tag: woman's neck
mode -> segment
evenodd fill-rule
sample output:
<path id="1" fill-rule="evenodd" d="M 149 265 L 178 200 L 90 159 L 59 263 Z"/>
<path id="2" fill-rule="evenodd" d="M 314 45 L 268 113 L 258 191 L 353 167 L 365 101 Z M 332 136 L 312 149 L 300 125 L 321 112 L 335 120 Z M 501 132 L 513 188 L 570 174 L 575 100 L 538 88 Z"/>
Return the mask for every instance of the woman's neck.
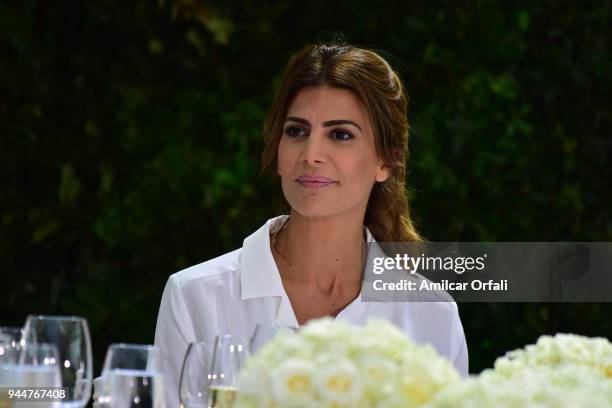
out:
<path id="1" fill-rule="evenodd" d="M 363 230 L 363 216 L 359 217 L 350 214 L 331 217 L 311 218 L 304 217 L 293 211 L 284 228 L 278 232 L 273 242 L 273 251 L 282 265 L 280 269 L 283 281 L 295 285 L 316 286 L 322 294 L 331 294 L 361 284 L 363 264 L 365 260 L 365 253 Z"/>

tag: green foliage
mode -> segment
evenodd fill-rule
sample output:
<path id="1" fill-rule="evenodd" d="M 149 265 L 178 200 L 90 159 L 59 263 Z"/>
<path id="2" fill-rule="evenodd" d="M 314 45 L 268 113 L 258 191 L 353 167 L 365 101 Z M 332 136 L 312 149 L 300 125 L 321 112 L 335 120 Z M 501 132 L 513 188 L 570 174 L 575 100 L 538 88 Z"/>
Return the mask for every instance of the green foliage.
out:
<path id="1" fill-rule="evenodd" d="M 610 132 L 610 9 L 609 2 L 504 4 L 496 2 L 449 3 L 444 7 L 415 3 L 384 5 L 361 2 L 203 2 L 180 0 L 125 2 L 107 1 L 54 4 L 31 1 L 0 4 L 0 118 L 1 122 L 0 257 L 3 261 L 0 322 L 17 324 L 30 312 L 85 314 L 91 323 L 98 363 L 110 341 L 151 342 L 161 293 L 168 274 L 241 246 L 242 240 L 278 210 L 278 186 L 259 171 L 262 123 L 288 57 L 305 43 L 333 38 L 340 31 L 351 42 L 380 50 L 400 73 L 410 94 L 411 146 L 408 182 L 418 227 L 429 240 L 590 240 L 611 241 L 612 221 L 609 216 L 611 139 Z M 470 345 L 471 369 L 477 372 L 506 350 L 534 340 L 538 335 L 562 330 L 611 337 L 608 305 L 531 305 L 475 304 L 459 306 Z"/>

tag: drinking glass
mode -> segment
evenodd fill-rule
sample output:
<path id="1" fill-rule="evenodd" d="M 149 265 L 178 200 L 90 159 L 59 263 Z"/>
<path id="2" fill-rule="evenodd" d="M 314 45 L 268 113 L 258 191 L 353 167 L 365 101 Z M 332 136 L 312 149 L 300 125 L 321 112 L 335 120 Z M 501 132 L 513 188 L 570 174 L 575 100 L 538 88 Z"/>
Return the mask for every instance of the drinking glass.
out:
<path id="1" fill-rule="evenodd" d="M 0 387 L 6 387 L 0 389 L 0 407 L 34 406 L 28 403 L 11 401 L 9 392 L 10 388 L 23 387 L 61 387 L 62 381 L 57 348 L 52 344 L 45 344 L 41 343 L 25 346 L 2 343 L 0 347 Z M 54 402 L 46 401 L 44 407 L 59 406 L 59 401 Z"/>
<path id="2" fill-rule="evenodd" d="M 92 355 L 90 335 L 86 319 L 74 316 L 55 316 L 29 315 L 24 328 L 23 339 L 26 347 L 43 343 L 53 344 L 57 348 L 59 368 L 61 373 L 61 386 L 68 389 L 67 396 L 60 406 L 65 407 L 84 407 L 90 399 L 92 382 Z"/>
<path id="3" fill-rule="evenodd" d="M 179 384 L 179 397 L 182 408 L 207 408 L 209 396 L 209 383 L 211 376 L 211 365 L 214 346 L 213 344 L 202 342 L 193 342 L 189 344 L 183 363 Z"/>
<path id="4" fill-rule="evenodd" d="M 232 408 L 236 396 L 237 382 L 238 374 L 249 354 L 249 342 L 247 338 L 243 336 L 223 335 L 217 337 L 215 341 L 209 391 L 209 408 Z"/>
<path id="5" fill-rule="evenodd" d="M 163 381 L 159 362 L 158 349 L 151 345 L 121 344 L 113 344 L 108 348 L 102 373 L 102 389 L 95 404 L 101 407 L 124 408 L 138 407 L 155 408 L 161 408 L 165 407 L 163 391 Z"/>
<path id="6" fill-rule="evenodd" d="M 151 345 L 117 343 L 119 344 L 111 344 L 108 348 L 104 362 L 103 372 L 107 372 L 116 369 L 123 369 L 145 371 L 151 371 L 155 372 L 159 371 L 159 351 L 155 346 Z"/>

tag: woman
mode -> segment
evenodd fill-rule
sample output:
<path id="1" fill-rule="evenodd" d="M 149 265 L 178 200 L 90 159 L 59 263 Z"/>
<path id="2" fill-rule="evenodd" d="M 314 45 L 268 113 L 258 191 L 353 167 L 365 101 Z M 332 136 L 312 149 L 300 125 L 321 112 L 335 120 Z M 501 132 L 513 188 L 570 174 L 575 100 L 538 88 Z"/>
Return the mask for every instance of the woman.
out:
<path id="1" fill-rule="evenodd" d="M 416 341 L 433 344 L 439 352 L 449 358 L 463 374 L 467 374 L 467 347 L 456 305 L 452 302 L 367 303 L 360 300 L 366 255 L 361 249 L 364 242 L 417 242 L 421 240 L 411 221 L 405 191 L 405 162 L 407 154 L 408 125 L 406 115 L 406 99 L 401 81 L 385 60 L 372 51 L 343 45 L 317 45 L 306 47 L 291 59 L 264 128 L 266 146 L 262 156 L 263 169 L 274 167 L 280 177 L 284 196 L 291 208 L 290 214 L 273 218 L 245 240 L 242 248 L 177 273 L 170 277 L 163 295 L 158 318 L 155 341 L 164 355 L 168 404 L 178 406 L 177 389 L 183 355 L 190 341 L 214 341 L 215 335 L 227 333 L 250 336 L 258 323 L 297 327 L 314 318 L 330 316 L 360 324 L 370 317 L 384 318 L 394 323 Z"/>

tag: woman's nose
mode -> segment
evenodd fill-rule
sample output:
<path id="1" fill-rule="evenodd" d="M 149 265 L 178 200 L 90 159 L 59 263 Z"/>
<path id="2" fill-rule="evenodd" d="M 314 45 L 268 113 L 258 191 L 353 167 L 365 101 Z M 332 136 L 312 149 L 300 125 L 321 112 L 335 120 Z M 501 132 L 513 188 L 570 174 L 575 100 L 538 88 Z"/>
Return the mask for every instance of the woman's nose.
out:
<path id="1" fill-rule="evenodd" d="M 305 142 L 303 146 L 303 152 L 302 150 L 301 160 L 311 165 L 321 164 L 325 162 L 326 155 L 327 155 L 324 136 L 322 133 L 311 132 L 311 133 Z"/>

